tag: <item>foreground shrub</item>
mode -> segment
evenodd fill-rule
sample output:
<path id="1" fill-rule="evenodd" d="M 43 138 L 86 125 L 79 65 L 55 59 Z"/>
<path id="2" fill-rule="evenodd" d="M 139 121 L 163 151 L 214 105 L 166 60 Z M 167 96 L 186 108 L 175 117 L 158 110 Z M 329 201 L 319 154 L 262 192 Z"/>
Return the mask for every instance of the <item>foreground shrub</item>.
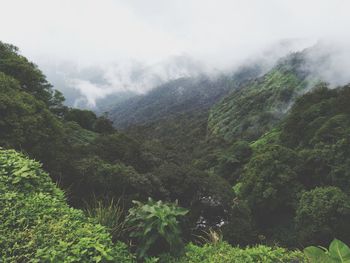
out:
<path id="1" fill-rule="evenodd" d="M 243 249 L 231 246 L 225 242 L 220 242 L 219 244 L 213 245 L 208 244 L 201 247 L 191 244 L 186 245 L 186 252 L 184 256 L 178 260 L 174 260 L 173 262 L 184 263 L 236 263 L 256 263 L 299 262 L 307 262 L 305 257 L 302 252 L 298 251 L 290 252 L 285 249 L 277 247 L 273 248 L 261 245 L 254 247 L 250 247 Z"/>
<path id="2" fill-rule="evenodd" d="M 136 206 L 129 210 L 129 214 L 126 220 L 132 228 L 131 237 L 136 239 L 137 243 L 137 253 L 140 259 L 148 255 L 155 255 L 164 252 L 170 252 L 173 254 L 178 254 L 181 250 L 183 245 L 179 223 L 176 217 L 183 216 L 188 212 L 186 209 L 178 207 L 176 204 L 168 204 L 161 201 L 156 202 L 151 199 L 150 198 L 146 204 L 137 201 L 133 201 Z"/>
<path id="3" fill-rule="evenodd" d="M 28 159 L 12 150 L 0 150 L 0 262 L 127 262 L 133 261 L 124 244 L 120 243 L 113 245 L 106 229 L 85 216 L 82 211 L 68 207 L 65 201 L 63 193 L 51 181 L 48 175 L 42 171 L 39 163 Z"/>

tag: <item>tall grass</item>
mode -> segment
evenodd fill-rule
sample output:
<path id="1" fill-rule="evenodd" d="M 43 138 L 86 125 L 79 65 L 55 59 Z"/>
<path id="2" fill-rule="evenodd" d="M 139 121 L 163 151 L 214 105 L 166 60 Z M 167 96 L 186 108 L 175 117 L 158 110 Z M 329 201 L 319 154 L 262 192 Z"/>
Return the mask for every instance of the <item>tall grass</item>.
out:
<path id="1" fill-rule="evenodd" d="M 220 229 L 215 230 L 211 228 L 207 231 L 204 230 L 200 231 L 204 234 L 198 235 L 194 235 L 196 238 L 196 243 L 201 244 L 199 245 L 210 244 L 214 245 L 219 244 L 223 241 L 223 237 L 222 233 Z"/>
<path id="2" fill-rule="evenodd" d="M 127 230 L 127 227 L 125 221 L 125 216 L 123 207 L 120 203 L 120 200 L 115 201 L 114 199 L 107 201 L 97 200 L 95 197 L 92 202 L 87 204 L 85 209 L 86 215 L 95 219 L 99 223 L 107 228 L 112 236 L 112 240 L 115 241 L 122 239 L 123 236 Z"/>

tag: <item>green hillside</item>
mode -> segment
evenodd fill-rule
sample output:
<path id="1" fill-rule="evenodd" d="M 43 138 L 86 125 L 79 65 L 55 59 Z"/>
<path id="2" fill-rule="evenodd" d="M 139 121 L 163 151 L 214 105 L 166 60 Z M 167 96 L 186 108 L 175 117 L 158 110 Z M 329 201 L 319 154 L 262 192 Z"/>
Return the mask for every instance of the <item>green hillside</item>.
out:
<path id="1" fill-rule="evenodd" d="M 293 235 L 299 244 L 327 244 L 336 236 L 350 243 L 348 222 L 350 214 L 349 183 L 348 169 L 349 147 L 349 123 L 350 113 L 348 104 L 350 91 L 350 86 L 341 87 L 332 90 L 322 85 L 298 99 L 280 126 L 252 144 L 253 152 L 252 156 L 244 166 L 242 173 L 237 181 L 238 196 L 248 202 L 258 227 L 268 235 L 287 235 L 293 243 Z M 288 241 L 285 237 L 279 236 L 280 241 Z"/>
<path id="2" fill-rule="evenodd" d="M 283 118 L 296 97 L 301 95 L 314 81 L 310 76 L 306 66 L 306 60 L 304 52 L 292 54 L 281 60 L 275 67 L 262 77 L 256 79 L 234 91 L 211 109 L 208 124 L 209 133 L 212 136 L 220 137 L 228 141 L 231 141 L 238 138 L 250 140 L 256 139 L 269 130 Z"/>

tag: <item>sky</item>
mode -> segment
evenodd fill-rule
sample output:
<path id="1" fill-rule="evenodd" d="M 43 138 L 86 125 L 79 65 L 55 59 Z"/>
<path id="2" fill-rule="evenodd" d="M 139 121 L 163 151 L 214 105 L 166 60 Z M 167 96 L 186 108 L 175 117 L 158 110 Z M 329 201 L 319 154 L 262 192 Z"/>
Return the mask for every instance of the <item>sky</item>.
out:
<path id="1" fill-rule="evenodd" d="M 201 71 L 226 70 L 234 67 L 251 57 L 257 56 L 282 41 L 294 41 L 287 49 L 299 50 L 324 39 L 335 39 L 342 42 L 350 40 L 350 17 L 347 13 L 350 9 L 350 1 L 342 0 L 30 0 L 0 0 L 1 11 L 0 20 L 0 40 L 18 46 L 23 54 L 36 63 L 54 79 L 60 74 L 66 81 L 65 85 L 78 90 L 80 94 L 89 93 L 102 97 L 116 91 L 130 90 L 142 92 L 167 79 L 196 74 Z M 78 73 L 87 68 L 97 68 L 102 71 L 103 83 L 94 82 Z M 67 62 L 75 67 L 74 74 L 66 68 Z M 136 72 L 142 72 L 142 78 L 132 79 Z M 291 51 L 275 48 L 283 53 Z M 94 95 L 91 95 L 90 103 L 94 103 Z"/>

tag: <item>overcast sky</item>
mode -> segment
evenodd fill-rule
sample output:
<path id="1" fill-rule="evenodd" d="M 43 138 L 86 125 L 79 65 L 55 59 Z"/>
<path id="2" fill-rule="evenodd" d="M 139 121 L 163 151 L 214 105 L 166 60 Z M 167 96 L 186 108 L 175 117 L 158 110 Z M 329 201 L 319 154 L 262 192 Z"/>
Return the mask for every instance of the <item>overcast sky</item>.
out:
<path id="1" fill-rule="evenodd" d="M 184 0 L 21 0 L 0 0 L 1 5 L 0 26 L 1 39 L 19 46 L 24 53 L 34 58 L 43 55 L 61 59 L 72 59 L 82 61 L 101 61 L 128 58 L 153 62 L 168 56 L 186 53 L 196 56 L 214 59 L 219 56 L 240 56 L 267 44 L 281 39 L 298 38 L 321 38 L 345 33 L 349 35 L 350 15 L 349 17 L 350 1 L 331 0 Z"/>
<path id="2" fill-rule="evenodd" d="M 147 65 L 151 65 L 175 56 L 189 56 L 215 68 L 223 68 L 257 53 L 280 40 L 296 39 L 311 43 L 321 39 L 350 39 L 350 1 L 346 0 L 29 0 L 0 0 L 0 40 L 14 44 L 19 47 L 23 54 L 39 64 L 44 62 L 57 63 L 61 61 L 70 61 L 82 65 L 117 63 L 124 63 L 128 61 L 136 61 Z"/>

